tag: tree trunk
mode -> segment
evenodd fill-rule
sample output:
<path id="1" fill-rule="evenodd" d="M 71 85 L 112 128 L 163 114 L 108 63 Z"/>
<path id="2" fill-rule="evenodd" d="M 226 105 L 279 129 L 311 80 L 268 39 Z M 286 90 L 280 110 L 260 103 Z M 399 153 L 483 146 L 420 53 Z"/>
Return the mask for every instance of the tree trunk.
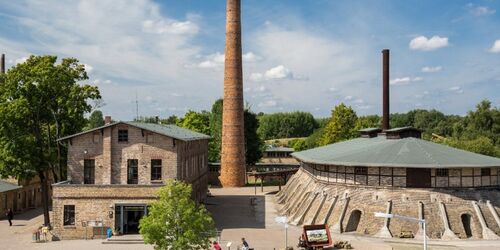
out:
<path id="1" fill-rule="evenodd" d="M 50 225 L 49 208 L 49 204 L 48 185 L 48 181 L 47 177 L 44 172 L 45 171 L 40 171 L 39 170 L 38 175 L 40 179 L 42 195 L 42 202 L 44 218 L 44 223 L 45 227 Z"/>

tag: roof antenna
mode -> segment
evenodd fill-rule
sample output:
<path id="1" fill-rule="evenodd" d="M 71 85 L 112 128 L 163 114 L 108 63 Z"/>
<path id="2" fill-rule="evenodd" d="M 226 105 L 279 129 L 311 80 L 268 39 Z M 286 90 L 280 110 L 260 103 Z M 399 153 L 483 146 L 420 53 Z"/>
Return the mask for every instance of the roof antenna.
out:
<path id="1" fill-rule="evenodd" d="M 136 120 L 139 121 L 139 109 L 138 98 L 138 94 L 136 89 Z"/>

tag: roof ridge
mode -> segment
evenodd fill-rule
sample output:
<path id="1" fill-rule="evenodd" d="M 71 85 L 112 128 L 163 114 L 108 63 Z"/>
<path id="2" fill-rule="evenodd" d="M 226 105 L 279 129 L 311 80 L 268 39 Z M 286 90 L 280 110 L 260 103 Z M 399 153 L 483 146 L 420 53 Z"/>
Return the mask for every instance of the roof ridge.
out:
<path id="1" fill-rule="evenodd" d="M 436 164 L 436 165 L 441 166 L 441 164 L 435 160 L 429 152 L 424 149 L 420 143 L 421 139 L 419 142 L 419 140 L 415 140 L 415 138 L 410 138 L 410 139 L 415 141 L 416 143 L 416 144 L 421 151 L 424 152 L 425 155 L 432 161 Z"/>

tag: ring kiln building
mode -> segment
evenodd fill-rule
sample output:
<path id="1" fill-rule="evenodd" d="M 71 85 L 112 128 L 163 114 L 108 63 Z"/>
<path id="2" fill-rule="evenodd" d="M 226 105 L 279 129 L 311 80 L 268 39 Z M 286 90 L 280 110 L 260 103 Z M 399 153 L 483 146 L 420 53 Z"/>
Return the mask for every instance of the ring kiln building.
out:
<path id="1" fill-rule="evenodd" d="M 427 236 L 431 238 L 448 239 L 468 238 L 481 239 L 498 239 L 500 234 L 500 220 L 498 214 L 500 210 L 500 159 L 465 151 L 420 139 L 421 131 L 409 127 L 392 129 L 388 128 L 388 97 L 384 104 L 384 116 L 383 129 L 366 129 L 361 131 L 361 137 L 354 139 L 292 154 L 300 161 L 301 167 L 277 196 L 277 201 L 283 205 L 280 209 L 281 213 L 287 215 L 292 224 L 329 224 L 333 233 L 354 232 L 382 237 L 413 236 L 422 238 L 423 230 L 420 225 L 413 222 L 376 218 L 373 213 L 378 212 L 390 213 L 424 219 L 427 223 Z M 384 59 L 384 83 L 388 72 L 388 60 Z M 388 95 L 388 83 L 384 88 L 384 97 Z"/>

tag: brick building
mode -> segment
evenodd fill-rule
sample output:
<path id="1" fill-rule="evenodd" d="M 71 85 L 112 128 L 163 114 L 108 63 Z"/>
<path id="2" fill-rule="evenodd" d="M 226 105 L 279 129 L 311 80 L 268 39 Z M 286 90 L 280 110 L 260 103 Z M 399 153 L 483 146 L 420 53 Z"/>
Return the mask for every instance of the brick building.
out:
<path id="1" fill-rule="evenodd" d="M 41 183 L 38 176 L 35 176 L 29 179 L 22 179 L 20 180 L 13 178 L 0 179 L 0 208 L 2 212 L 0 215 L 0 219 L 5 217 L 4 211 L 10 208 L 15 213 L 21 213 L 29 209 L 40 207 L 42 207 L 42 200 Z M 49 204 L 51 203 L 52 191 L 50 185 L 48 190 Z M 49 183 L 52 183 L 53 178 L 48 172 L 45 176 L 49 176 Z"/>
<path id="2" fill-rule="evenodd" d="M 208 152 L 208 136 L 172 125 L 166 125 L 132 122 L 119 122 L 111 123 L 109 116 L 104 126 L 60 139 L 68 144 L 68 180 L 53 185 L 53 219 L 54 233 L 62 239 L 91 237 L 106 231 L 102 229 L 109 227 L 123 234 L 138 233 L 138 221 L 147 211 L 147 204 L 156 198 L 155 193 L 167 180 L 176 179 L 190 183 L 193 188 L 193 199 L 199 202 L 204 200 L 207 192 Z"/>

